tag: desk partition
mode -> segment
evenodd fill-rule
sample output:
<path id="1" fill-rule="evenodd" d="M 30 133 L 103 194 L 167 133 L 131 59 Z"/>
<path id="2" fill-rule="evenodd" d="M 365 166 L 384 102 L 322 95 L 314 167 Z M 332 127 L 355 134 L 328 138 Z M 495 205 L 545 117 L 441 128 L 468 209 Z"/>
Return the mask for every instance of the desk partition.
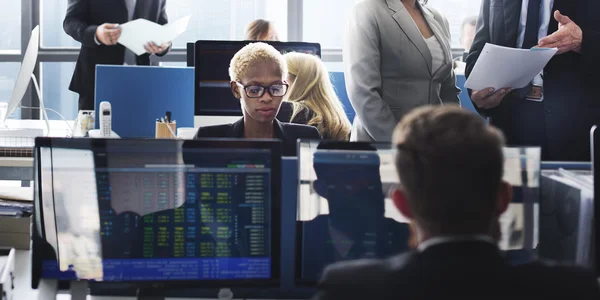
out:
<path id="1" fill-rule="evenodd" d="M 155 138 L 156 119 L 165 116 L 166 111 L 172 111 L 172 119 L 176 121 L 177 127 L 193 127 L 194 95 L 194 69 L 185 67 L 124 66 L 98 65 L 96 71 L 96 112 L 98 111 L 99 103 L 103 101 L 111 102 L 112 109 L 112 129 L 122 138 Z M 95 122 L 98 129 L 100 122 Z M 95 120 L 99 120 L 97 114 Z"/>

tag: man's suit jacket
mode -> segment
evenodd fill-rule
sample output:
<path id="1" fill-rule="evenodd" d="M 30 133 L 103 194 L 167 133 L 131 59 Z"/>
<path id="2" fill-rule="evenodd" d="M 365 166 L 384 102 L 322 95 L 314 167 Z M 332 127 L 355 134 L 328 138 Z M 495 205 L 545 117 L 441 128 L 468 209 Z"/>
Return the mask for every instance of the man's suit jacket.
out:
<path id="1" fill-rule="evenodd" d="M 460 91 L 456 86 L 452 63 L 449 26 L 447 20 L 434 10 L 426 6 L 419 5 L 427 22 L 443 47 L 446 64 L 437 70 L 432 70 L 432 55 L 427 44 L 401 0 L 366 0 L 355 5 L 351 13 L 346 27 L 343 58 L 347 89 L 350 101 L 356 113 L 351 136 L 351 141 L 374 141 L 383 142 L 391 140 L 393 130 L 402 117 L 414 108 L 429 104 L 459 104 L 458 95 Z"/>
<path id="2" fill-rule="evenodd" d="M 273 124 L 275 136 L 282 141 L 282 152 L 283 156 L 297 156 L 297 139 L 305 139 L 322 140 L 321 136 L 316 128 L 311 126 L 287 123 L 282 123 L 275 119 Z M 244 138 L 244 125 L 243 118 L 232 124 L 228 124 L 202 127 L 198 129 L 195 137 L 196 139 L 207 138 Z"/>
<path id="3" fill-rule="evenodd" d="M 379 299 L 408 299 L 412 300 L 439 299 L 577 299 L 600 299 L 600 290 L 594 274 L 589 271 L 572 267 L 554 265 L 537 261 L 525 264 L 511 265 L 503 258 L 495 245 L 479 241 L 455 242 L 433 245 L 421 252 L 411 252 L 382 260 L 361 260 L 336 264 L 327 268 L 321 281 L 316 299 L 326 300 Z"/>
<path id="4" fill-rule="evenodd" d="M 128 22 L 128 11 L 124 0 L 69 0 L 66 16 L 63 23 L 64 31 L 82 45 L 73 76 L 69 88 L 70 90 L 80 94 L 80 97 L 84 99 L 85 103 L 80 103 L 80 109 L 94 109 L 95 81 L 95 66 L 99 64 L 122 65 L 124 61 L 125 48 L 119 44 L 112 46 L 98 45 L 94 40 L 97 27 L 105 23 L 111 23 L 122 24 Z M 166 0 L 137 0 L 133 19 L 142 18 L 163 25 L 168 23 L 165 7 Z M 145 54 L 137 57 L 137 65 L 150 65 L 150 54 Z"/>
<path id="5" fill-rule="evenodd" d="M 583 29 L 583 41 L 581 54 L 571 52 L 556 56 L 551 60 L 544 70 L 544 101 L 540 103 L 525 100 L 523 90 L 514 91 L 507 95 L 498 107 L 486 110 L 479 110 L 481 114 L 491 118 L 491 123 L 503 131 L 509 145 L 522 146 L 543 146 L 543 160 L 590 161 L 589 131 L 593 124 L 600 122 L 599 76 L 600 66 L 600 24 L 597 20 L 597 16 L 600 12 L 600 1 L 592 0 L 555 0 L 553 11 L 558 10 L 569 17 Z M 466 76 L 470 74 L 485 44 L 489 43 L 510 47 L 516 47 L 521 12 L 522 0 L 483 0 L 474 41 L 467 59 Z M 557 30 L 558 23 L 552 18 L 549 27 L 549 35 Z"/>

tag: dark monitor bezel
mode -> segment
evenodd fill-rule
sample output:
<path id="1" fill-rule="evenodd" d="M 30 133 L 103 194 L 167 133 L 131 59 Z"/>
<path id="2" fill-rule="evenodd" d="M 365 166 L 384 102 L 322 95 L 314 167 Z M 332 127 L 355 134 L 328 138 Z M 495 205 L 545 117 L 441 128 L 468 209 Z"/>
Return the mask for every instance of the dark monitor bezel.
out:
<path id="1" fill-rule="evenodd" d="M 302 278 L 302 265 L 303 261 L 302 257 L 303 243 L 303 221 L 296 221 L 295 259 L 294 274 L 294 283 L 297 288 L 316 288 L 318 283 L 319 279 L 314 280 Z M 349 142 L 327 141 L 323 142 L 330 144 L 330 147 L 325 150 L 363 151 L 366 147 L 370 146 L 374 147 L 377 151 L 381 149 L 392 149 L 392 144 L 389 142 Z M 299 139 L 297 142 L 298 166 L 302 165 L 300 152 L 301 144 L 308 142 L 320 142 L 316 140 L 307 140 Z M 300 184 L 297 185 L 297 199 L 300 200 Z M 298 182 L 301 182 L 301 169 L 299 166 L 298 171 Z"/>
<path id="2" fill-rule="evenodd" d="M 196 287 L 200 284 L 204 287 L 210 288 L 229 287 L 275 287 L 280 285 L 281 272 L 281 198 L 281 182 L 282 148 L 281 141 L 272 139 L 257 140 L 243 139 L 224 139 L 219 138 L 213 139 L 187 140 L 183 141 L 184 148 L 210 148 L 249 149 L 268 149 L 271 153 L 271 228 L 271 279 L 199 280 L 129 281 L 97 281 L 118 284 L 132 284 L 140 288 L 177 288 Z M 31 287 L 36 290 L 42 278 L 42 259 L 51 256 L 56 257 L 56 253 L 49 253 L 52 248 L 44 239 L 37 229 L 38 225 L 44 231 L 43 213 L 41 209 L 42 189 L 40 184 L 41 170 L 40 149 L 44 147 L 52 147 L 52 140 L 68 140 L 88 148 L 99 148 L 106 147 L 107 141 L 114 143 L 120 141 L 136 141 L 164 143 L 170 141 L 181 142 L 181 140 L 129 139 L 80 139 L 58 138 L 39 137 L 35 139 L 34 154 L 34 209 L 39 208 L 39 215 L 34 213 L 32 219 L 31 274 Z M 59 281 L 63 283 L 68 281 Z"/>
<path id="3" fill-rule="evenodd" d="M 241 110 L 234 112 L 202 112 L 196 113 L 196 107 L 200 101 L 197 91 L 199 87 L 199 67 L 195 58 L 200 56 L 199 54 L 203 46 L 209 46 L 222 45 L 235 47 L 239 50 L 248 44 L 259 41 L 253 41 L 249 40 L 241 41 L 208 40 L 207 40 L 199 40 L 195 42 L 193 59 L 194 61 L 195 74 L 194 85 L 194 116 L 242 116 Z M 299 42 L 264 41 L 260 41 L 266 43 L 275 47 L 279 52 L 281 48 L 289 48 L 312 47 L 318 50 L 316 56 L 321 57 L 321 47 L 319 43 Z M 189 49 L 188 52 L 188 65 L 190 61 L 189 54 Z"/>
<path id="4" fill-rule="evenodd" d="M 194 63 L 195 63 L 194 59 L 195 55 L 195 43 L 193 42 L 188 42 L 186 45 L 186 61 L 187 67 L 194 67 Z"/>

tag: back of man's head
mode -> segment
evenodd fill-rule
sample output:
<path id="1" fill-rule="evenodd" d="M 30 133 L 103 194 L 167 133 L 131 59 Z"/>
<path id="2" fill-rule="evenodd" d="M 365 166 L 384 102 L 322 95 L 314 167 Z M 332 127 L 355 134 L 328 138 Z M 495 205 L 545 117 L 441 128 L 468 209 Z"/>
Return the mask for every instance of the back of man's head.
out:
<path id="1" fill-rule="evenodd" d="M 494 128 L 486 125 L 480 117 L 457 106 L 430 106 L 417 109 L 405 116 L 395 130 L 393 136 L 393 142 L 396 149 L 396 164 L 402 189 L 413 219 L 421 229 L 432 235 L 457 235 L 489 233 L 497 223 L 499 214 L 497 197 L 502 184 L 503 168 L 503 155 L 502 148 L 504 141 L 502 134 Z"/>

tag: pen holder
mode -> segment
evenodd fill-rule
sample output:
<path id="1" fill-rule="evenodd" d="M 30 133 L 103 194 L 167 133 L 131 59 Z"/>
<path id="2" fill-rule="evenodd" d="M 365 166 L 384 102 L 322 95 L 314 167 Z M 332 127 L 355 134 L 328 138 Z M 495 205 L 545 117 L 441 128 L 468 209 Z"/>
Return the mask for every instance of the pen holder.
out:
<path id="1" fill-rule="evenodd" d="M 175 139 L 176 137 L 173 133 L 177 132 L 176 131 L 176 122 L 174 121 L 170 123 L 166 123 L 158 121 L 157 123 L 156 121 L 155 134 L 155 138 L 158 139 Z M 168 130 L 170 126 L 171 130 Z"/>

